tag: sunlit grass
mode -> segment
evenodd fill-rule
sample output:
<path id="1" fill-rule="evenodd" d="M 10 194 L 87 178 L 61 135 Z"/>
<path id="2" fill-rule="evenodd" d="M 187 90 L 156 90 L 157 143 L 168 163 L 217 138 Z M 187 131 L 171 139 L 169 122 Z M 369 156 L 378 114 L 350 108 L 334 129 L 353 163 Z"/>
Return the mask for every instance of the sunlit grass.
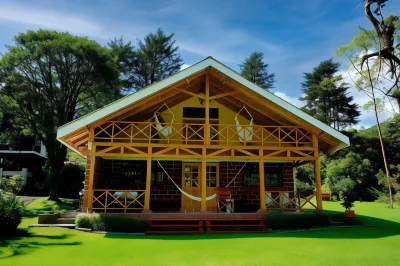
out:
<path id="1" fill-rule="evenodd" d="M 355 212 L 368 224 L 376 227 L 330 229 L 319 231 L 297 232 L 270 234 L 215 234 L 184 236 L 140 236 L 106 235 L 87 233 L 60 228 L 41 228 L 29 229 L 31 236 L 1 242 L 0 251 L 0 265 L 400 265 L 400 206 L 390 210 L 385 204 L 361 202 L 356 202 Z M 325 210 L 332 212 L 343 212 L 343 208 L 336 202 L 324 202 Z M 44 202 L 34 202 L 42 207 Z"/>

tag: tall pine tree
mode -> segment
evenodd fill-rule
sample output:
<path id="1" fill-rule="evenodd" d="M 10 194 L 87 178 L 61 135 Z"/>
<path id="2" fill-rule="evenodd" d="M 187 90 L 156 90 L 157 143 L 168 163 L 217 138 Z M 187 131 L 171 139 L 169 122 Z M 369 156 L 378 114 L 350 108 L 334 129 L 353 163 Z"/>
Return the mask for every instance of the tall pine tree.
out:
<path id="1" fill-rule="evenodd" d="M 135 52 L 135 57 L 133 61 L 132 71 L 130 80 L 135 90 L 139 90 L 154 83 L 164 79 L 169 76 L 179 71 L 183 62 L 178 51 L 179 47 L 175 45 L 175 39 L 173 41 L 174 33 L 167 35 L 162 29 L 158 29 L 156 33 L 151 33 L 146 36 L 143 41 L 138 41 L 138 48 Z"/>
<path id="2" fill-rule="evenodd" d="M 259 52 L 253 52 L 240 66 L 241 71 L 241 75 L 248 80 L 261 87 L 267 90 L 274 88 L 275 78 L 275 74 L 269 74 L 268 69 L 268 64 L 264 63 L 264 57 L 263 53 Z"/>
<path id="3" fill-rule="evenodd" d="M 349 89 L 348 84 L 344 83 L 341 76 L 334 76 L 341 64 L 334 62 L 330 59 L 320 63 L 311 73 L 304 73 L 305 80 L 302 85 L 305 96 L 299 99 L 305 102 L 304 110 L 311 115 L 323 122 L 330 125 L 338 130 L 344 129 L 345 127 L 357 124 L 360 114 L 358 105 L 353 102 L 353 97 L 349 95 Z"/>

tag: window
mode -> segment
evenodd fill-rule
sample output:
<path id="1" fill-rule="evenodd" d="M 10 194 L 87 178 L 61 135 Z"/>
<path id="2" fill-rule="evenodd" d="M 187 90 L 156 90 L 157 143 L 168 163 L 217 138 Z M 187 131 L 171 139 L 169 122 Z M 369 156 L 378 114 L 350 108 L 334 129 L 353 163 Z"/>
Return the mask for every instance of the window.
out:
<path id="1" fill-rule="evenodd" d="M 192 166 L 188 165 L 184 167 L 185 174 L 185 178 L 184 183 L 185 183 L 185 187 L 198 187 L 199 185 L 199 167 L 197 166 Z"/>
<path id="2" fill-rule="evenodd" d="M 264 166 L 264 171 L 265 187 L 281 187 L 282 185 L 282 175 L 281 168 L 278 164 L 273 164 L 265 163 Z M 244 174 L 244 178 L 243 182 L 244 186 L 259 186 L 259 164 L 257 163 L 248 163 L 245 168 Z"/>
<path id="3" fill-rule="evenodd" d="M 217 166 L 215 165 L 211 165 L 213 166 L 206 166 L 206 186 L 209 187 L 216 187 L 217 179 Z"/>
<path id="4" fill-rule="evenodd" d="M 193 107 L 183 107 L 183 117 L 186 118 L 203 118 L 204 120 L 205 116 L 206 112 L 205 113 L 205 108 Z M 219 119 L 219 109 L 217 108 L 210 108 L 210 119 Z"/>

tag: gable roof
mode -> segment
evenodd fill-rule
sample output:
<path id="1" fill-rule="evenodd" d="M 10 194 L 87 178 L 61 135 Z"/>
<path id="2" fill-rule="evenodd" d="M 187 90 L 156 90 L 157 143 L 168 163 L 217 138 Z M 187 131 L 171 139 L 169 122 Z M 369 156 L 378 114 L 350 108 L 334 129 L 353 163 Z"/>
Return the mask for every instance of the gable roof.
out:
<path id="1" fill-rule="evenodd" d="M 151 95 L 156 93 L 169 86 L 207 68 L 212 67 L 239 83 L 282 108 L 286 110 L 315 127 L 319 129 L 334 138 L 340 141 L 340 144 L 336 145 L 332 150 L 332 152 L 351 145 L 348 137 L 340 132 L 307 114 L 298 108 L 268 91 L 260 87 L 244 78 L 238 73 L 211 57 L 207 57 L 207 58 L 175 74 L 170 76 L 163 80 L 153 84 L 137 92 L 133 93 L 103 107 L 93 112 L 79 118 L 58 128 L 57 139 L 65 145 L 77 152 L 81 153 L 60 139 L 80 129 L 84 128 L 88 125 L 103 119 L 108 116 L 133 104 Z"/>

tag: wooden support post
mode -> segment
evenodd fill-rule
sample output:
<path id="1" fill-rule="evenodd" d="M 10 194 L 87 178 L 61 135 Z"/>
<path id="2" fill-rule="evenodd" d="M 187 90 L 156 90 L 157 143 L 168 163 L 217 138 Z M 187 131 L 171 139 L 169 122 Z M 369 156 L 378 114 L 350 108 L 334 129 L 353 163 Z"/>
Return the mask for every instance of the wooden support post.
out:
<path id="1" fill-rule="evenodd" d="M 206 82 L 205 95 L 206 93 L 205 102 L 206 115 L 205 126 L 205 144 L 210 144 L 210 115 L 209 108 L 210 99 L 209 91 L 210 93 L 209 84 L 209 75 L 210 74 L 206 73 Z"/>
<path id="2" fill-rule="evenodd" d="M 318 138 L 316 134 L 313 134 L 313 142 L 315 150 L 314 153 L 315 160 L 314 161 L 314 170 L 315 182 L 316 190 L 317 206 L 317 210 L 322 210 L 322 198 L 321 183 L 320 164 L 319 154 L 318 143 Z"/>
<path id="3" fill-rule="evenodd" d="M 260 209 L 257 211 L 260 212 L 266 212 L 266 205 L 265 186 L 265 173 L 263 155 L 263 150 L 260 150 L 259 153 L 260 158 L 259 161 L 259 172 L 260 198 Z"/>
<path id="4" fill-rule="evenodd" d="M 147 212 L 147 213 L 151 212 L 150 207 L 150 196 L 151 180 L 152 162 L 152 148 L 150 147 L 149 146 L 148 151 L 147 165 L 146 176 L 146 186 L 145 195 L 144 210 L 141 212 Z"/>
<path id="5" fill-rule="evenodd" d="M 202 151 L 203 154 L 201 166 L 201 188 L 200 186 L 201 192 L 201 199 L 202 197 L 201 204 L 201 212 L 206 212 L 207 207 L 206 206 L 207 204 L 206 199 L 207 195 L 206 192 L 207 192 L 206 185 L 206 177 L 207 173 L 206 160 L 206 150 L 204 147 Z"/>
<path id="6" fill-rule="evenodd" d="M 90 164 L 89 181 L 88 188 L 87 209 L 89 213 L 92 213 L 93 199 L 94 193 L 93 189 L 94 177 L 95 166 L 96 156 L 96 152 L 95 154 L 96 146 L 94 142 L 93 144 L 94 136 L 94 127 L 92 126 L 90 127 L 89 136 L 89 142 L 91 143 L 91 147 L 87 147 L 89 148 L 90 156 Z"/>

